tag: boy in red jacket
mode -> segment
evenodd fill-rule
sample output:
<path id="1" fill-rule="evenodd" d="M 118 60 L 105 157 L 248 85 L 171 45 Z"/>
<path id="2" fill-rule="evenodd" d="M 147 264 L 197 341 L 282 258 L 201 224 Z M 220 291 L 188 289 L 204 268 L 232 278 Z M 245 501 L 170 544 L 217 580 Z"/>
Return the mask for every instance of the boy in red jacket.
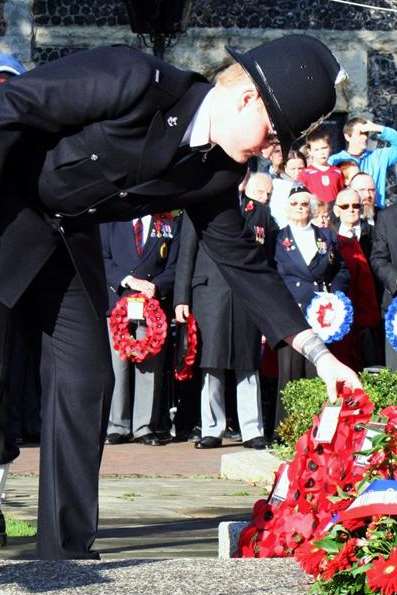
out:
<path id="1" fill-rule="evenodd" d="M 337 167 L 328 165 L 328 160 L 331 153 L 331 147 L 329 135 L 323 129 L 319 128 L 310 134 L 307 138 L 308 149 L 311 160 L 311 164 L 303 170 L 299 176 L 299 179 L 311 193 L 315 195 L 320 201 L 328 203 L 334 201 L 339 191 L 345 187 L 343 175 Z"/>

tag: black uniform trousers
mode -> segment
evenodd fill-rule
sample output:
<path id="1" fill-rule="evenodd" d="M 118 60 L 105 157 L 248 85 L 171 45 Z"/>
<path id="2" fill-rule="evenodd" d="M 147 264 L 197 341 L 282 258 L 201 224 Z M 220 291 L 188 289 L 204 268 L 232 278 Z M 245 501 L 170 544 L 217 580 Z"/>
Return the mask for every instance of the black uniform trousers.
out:
<path id="1" fill-rule="evenodd" d="M 81 559 L 99 557 L 89 550 L 96 536 L 98 513 L 98 477 L 113 388 L 113 375 L 105 317 L 99 320 L 89 302 L 82 284 L 63 245 L 59 245 L 26 292 L 18 305 L 24 312 L 24 318 L 29 320 L 34 327 L 33 332 L 41 333 L 42 420 L 38 526 L 38 555 L 40 559 Z M 11 311 L 1 305 L 0 312 L 0 352 L 3 360 L 2 371 L 8 357 L 8 323 Z M 8 381 L 3 375 L 3 384 Z"/>

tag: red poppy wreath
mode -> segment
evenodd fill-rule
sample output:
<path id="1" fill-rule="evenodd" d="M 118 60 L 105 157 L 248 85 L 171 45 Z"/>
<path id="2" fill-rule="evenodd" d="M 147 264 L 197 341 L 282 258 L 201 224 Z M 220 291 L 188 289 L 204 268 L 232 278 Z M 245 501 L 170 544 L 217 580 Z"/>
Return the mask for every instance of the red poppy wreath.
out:
<path id="1" fill-rule="evenodd" d="M 134 363 L 140 363 L 147 359 L 156 355 L 160 352 L 164 344 L 167 333 L 167 322 L 165 313 L 161 308 L 158 300 L 154 298 L 147 298 L 143 293 L 133 294 L 135 298 L 139 298 L 144 302 L 143 309 L 143 313 L 146 324 L 146 333 L 144 337 L 140 339 L 136 339 L 131 333 L 131 320 L 128 319 L 128 297 L 124 297 L 119 300 L 112 311 L 110 318 L 110 327 L 114 349 L 119 352 L 119 357 L 123 360 L 129 360 Z"/>
<path id="2" fill-rule="evenodd" d="M 193 367 L 196 359 L 197 353 L 198 338 L 197 335 L 197 323 L 192 313 L 190 313 L 186 321 L 187 329 L 186 327 L 187 347 L 182 362 L 181 366 L 175 370 L 175 376 L 176 380 L 181 381 L 191 380 L 193 373 Z"/>

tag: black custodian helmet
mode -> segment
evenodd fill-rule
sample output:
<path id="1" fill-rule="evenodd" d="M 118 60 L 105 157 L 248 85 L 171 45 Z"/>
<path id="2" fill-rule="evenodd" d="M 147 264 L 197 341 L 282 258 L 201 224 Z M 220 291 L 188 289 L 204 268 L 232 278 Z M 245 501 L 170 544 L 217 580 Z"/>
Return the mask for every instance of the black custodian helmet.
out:
<path id="1" fill-rule="evenodd" d="M 244 53 L 226 46 L 227 51 L 246 71 L 254 82 L 263 100 L 276 131 L 285 157 L 292 143 L 299 138 L 307 134 L 321 123 L 334 109 L 336 98 L 335 84 L 347 77 L 332 53 L 322 42 L 311 36 L 300 34 L 293 34 L 267 42 Z"/>

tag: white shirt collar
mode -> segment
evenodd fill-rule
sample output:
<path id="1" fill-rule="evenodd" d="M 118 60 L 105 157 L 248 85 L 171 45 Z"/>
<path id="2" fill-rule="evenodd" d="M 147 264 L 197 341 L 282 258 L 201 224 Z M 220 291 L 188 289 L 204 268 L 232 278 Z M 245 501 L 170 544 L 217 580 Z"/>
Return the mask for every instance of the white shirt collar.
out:
<path id="1" fill-rule="evenodd" d="M 215 89 L 211 89 L 204 98 L 188 127 L 181 142 L 181 146 L 188 144 L 192 147 L 204 146 L 210 144 L 210 111 L 214 90 Z"/>
<path id="2" fill-rule="evenodd" d="M 311 222 L 310 222 L 305 226 L 304 227 L 296 225 L 290 222 L 289 224 L 291 229 L 293 232 L 294 233 L 302 233 L 307 232 L 310 230 L 312 230 L 314 232 Z"/>
<path id="3" fill-rule="evenodd" d="M 338 232 L 340 236 L 351 238 L 353 237 L 353 231 L 356 238 L 359 240 L 361 236 L 361 227 L 360 223 L 356 225 L 351 228 L 347 227 L 345 224 L 341 223 Z"/>

